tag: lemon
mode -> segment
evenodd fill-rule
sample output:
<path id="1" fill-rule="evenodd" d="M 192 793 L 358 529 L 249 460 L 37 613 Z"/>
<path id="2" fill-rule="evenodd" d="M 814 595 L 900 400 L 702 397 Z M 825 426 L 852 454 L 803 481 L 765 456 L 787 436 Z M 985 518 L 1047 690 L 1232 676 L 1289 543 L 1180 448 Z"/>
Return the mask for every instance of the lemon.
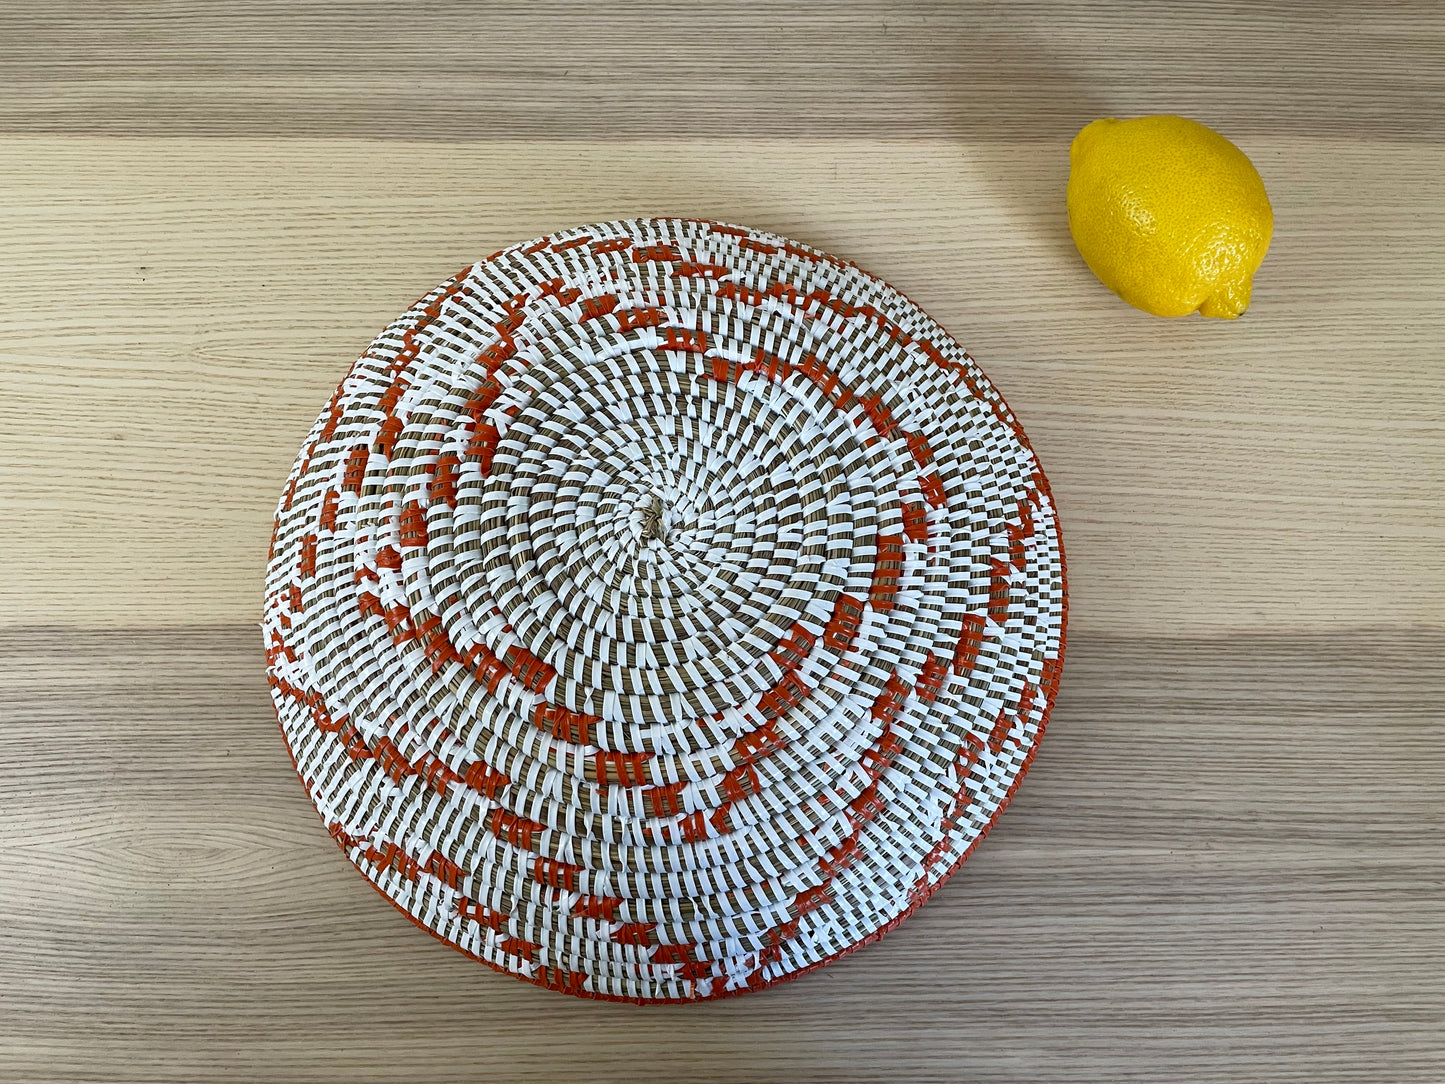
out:
<path id="1" fill-rule="evenodd" d="M 1178 116 L 1162 115 L 1123 120 L 1097 119 L 1082 129 L 1072 142 L 1067 199 L 1070 228 L 1078 250 L 1099 279 L 1128 303 L 1158 316 L 1182 316 L 1197 311 L 1205 316 L 1235 318 L 1249 306 L 1253 276 L 1265 256 L 1272 235 L 1273 215 L 1262 180 L 1247 156 L 1229 141 L 1204 125 Z"/>

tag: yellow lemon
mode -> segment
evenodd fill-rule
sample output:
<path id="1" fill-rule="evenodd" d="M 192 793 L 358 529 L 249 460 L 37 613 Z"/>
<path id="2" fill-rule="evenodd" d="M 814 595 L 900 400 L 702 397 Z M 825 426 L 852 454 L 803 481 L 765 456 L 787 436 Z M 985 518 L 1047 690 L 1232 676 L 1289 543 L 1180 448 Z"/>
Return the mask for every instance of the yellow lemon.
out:
<path id="1" fill-rule="evenodd" d="M 1071 144 L 1067 203 L 1071 231 L 1080 254 L 1099 279 L 1128 303 L 1158 316 L 1184 316 L 1197 310 L 1205 316 L 1235 318 L 1249 306 L 1253 276 L 1264 257 L 1272 236 L 1273 216 L 1263 183 L 1248 157 L 1224 137 L 1195 121 L 1161 114 L 1121 121 L 1110 118 L 1095 120 L 1080 131 Z"/>

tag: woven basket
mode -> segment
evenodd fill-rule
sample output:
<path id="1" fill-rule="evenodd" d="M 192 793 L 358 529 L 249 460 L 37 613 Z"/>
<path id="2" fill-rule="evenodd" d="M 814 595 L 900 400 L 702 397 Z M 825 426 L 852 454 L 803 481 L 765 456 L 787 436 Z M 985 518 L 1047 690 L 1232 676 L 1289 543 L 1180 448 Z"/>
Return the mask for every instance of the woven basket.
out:
<path id="1" fill-rule="evenodd" d="M 1063 558 L 1050 491 L 1017 421 L 967 353 L 905 297 L 855 267 L 778 236 L 695 220 L 632 220 L 583 227 L 508 248 L 444 283 L 383 332 L 352 368 L 313 427 L 288 480 L 276 520 L 263 615 L 270 683 L 282 729 L 308 793 L 349 860 L 412 921 L 471 956 L 537 984 L 585 997 L 647 1002 L 713 999 L 793 978 L 877 937 L 926 900 L 987 832 L 1027 767 L 1047 719 L 1061 669 L 1066 601 Z"/>

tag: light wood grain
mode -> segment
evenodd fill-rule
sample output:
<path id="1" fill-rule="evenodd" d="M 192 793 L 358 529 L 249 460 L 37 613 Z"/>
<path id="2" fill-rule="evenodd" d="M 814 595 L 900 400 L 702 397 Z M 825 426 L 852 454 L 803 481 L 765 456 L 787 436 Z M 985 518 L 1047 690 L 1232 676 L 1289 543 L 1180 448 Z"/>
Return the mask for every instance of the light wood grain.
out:
<path id="1" fill-rule="evenodd" d="M 51 0 L 4 12 L 0 70 L 0 1080 L 697 1080 L 1433 1082 L 1445 1074 L 1445 308 L 1445 17 L 1436 4 L 866 3 L 402 6 L 382 3 L 104 5 Z M 634 214 L 701 214 L 782 231 L 856 260 L 910 294 L 971 348 L 1020 414 L 1056 488 L 1073 594 L 1069 656 L 1052 727 L 1014 806 L 958 877 L 885 941 L 803 980 L 734 1002 L 646 1009 L 577 1002 L 494 974 L 429 940 L 380 901 L 328 840 L 292 772 L 268 705 L 256 621 L 271 513 L 297 444 L 340 375 L 380 327 L 442 278 L 504 244 L 568 224 Z M 1089 118 L 1157 111 L 1194 115 L 1237 140 L 1261 169 L 1276 210 L 1276 237 L 1242 321 L 1160 321 L 1128 309 L 1090 276 L 1071 247 L 1062 206 L 1069 138 Z"/>
<path id="2" fill-rule="evenodd" d="M 15 168 L 0 180 L 0 334 L 11 362 L 0 375 L 0 485 L 16 537 L 0 592 L 0 624 L 133 625 L 139 599 L 156 625 L 250 620 L 257 615 L 270 518 L 296 447 L 343 372 L 376 331 L 437 281 L 501 246 L 567 224 L 646 213 L 707 216 L 775 229 L 853 258 L 915 298 L 970 348 L 1019 412 L 1057 489 L 1070 561 L 1074 628 L 1116 633 L 1439 623 L 1445 611 L 1445 389 L 1440 362 L 1445 333 L 1445 147 L 1284 139 L 1249 144 L 1273 193 L 1279 226 L 1247 319 L 1162 321 L 1126 307 L 1098 284 L 1072 249 L 1063 210 L 1066 147 L 943 141 L 878 141 L 460 144 L 439 153 L 413 143 L 87 139 L 5 139 L 0 152 Z"/>
<path id="3" fill-rule="evenodd" d="M 94 1075 L 111 1079 L 457 1080 L 1062 1080 L 1439 1081 L 1445 990 L 1444 730 L 1438 709 L 1445 685 L 1437 665 L 1445 637 L 1075 638 L 1054 725 L 1016 802 L 974 859 L 921 912 L 882 942 L 815 975 L 736 1002 L 646 1009 L 574 1001 L 490 972 L 420 934 L 378 899 L 327 838 L 280 747 L 251 628 L 104 634 L 22 629 L 0 635 L 0 698 L 26 725 L 0 731 L 0 914 L 0 1066 L 15 1080 Z"/>

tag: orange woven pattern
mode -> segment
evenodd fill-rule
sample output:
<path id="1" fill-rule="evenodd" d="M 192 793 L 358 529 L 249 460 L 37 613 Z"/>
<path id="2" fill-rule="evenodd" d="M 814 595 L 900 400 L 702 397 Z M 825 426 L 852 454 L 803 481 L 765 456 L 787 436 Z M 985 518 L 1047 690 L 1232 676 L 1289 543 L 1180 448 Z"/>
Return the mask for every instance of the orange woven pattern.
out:
<path id="1" fill-rule="evenodd" d="M 506 249 L 442 285 L 378 338 L 323 409 L 286 485 L 273 538 L 264 624 L 271 685 L 283 731 L 312 800 L 356 866 L 418 924 L 488 964 L 570 994 L 643 1001 L 703 999 L 757 988 L 817 966 L 878 935 L 928 896 L 988 829 L 1024 770 L 1047 718 L 1061 668 L 1065 603 L 1063 559 L 1049 489 L 1019 425 L 969 356 L 906 298 L 855 268 L 783 238 L 701 221 L 641 220 L 588 226 Z"/>

